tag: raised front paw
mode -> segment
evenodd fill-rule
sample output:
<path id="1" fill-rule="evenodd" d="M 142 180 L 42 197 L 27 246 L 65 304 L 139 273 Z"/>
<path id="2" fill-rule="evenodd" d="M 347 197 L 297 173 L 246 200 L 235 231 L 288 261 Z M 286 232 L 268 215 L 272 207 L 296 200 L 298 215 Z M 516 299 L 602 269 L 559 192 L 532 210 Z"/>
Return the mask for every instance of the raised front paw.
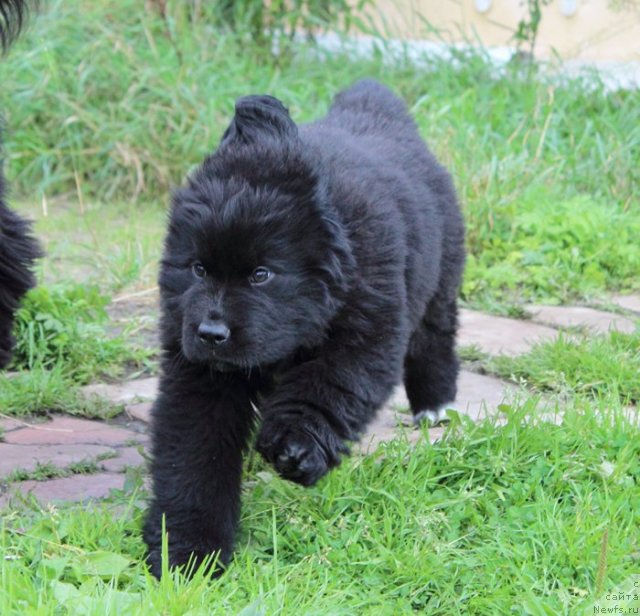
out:
<path id="1" fill-rule="evenodd" d="M 305 486 L 312 486 L 333 467 L 340 463 L 341 454 L 348 453 L 348 449 L 323 418 L 310 413 L 292 413 L 269 414 L 263 421 L 256 444 L 257 449 L 267 461 L 271 463 L 282 477 Z"/>

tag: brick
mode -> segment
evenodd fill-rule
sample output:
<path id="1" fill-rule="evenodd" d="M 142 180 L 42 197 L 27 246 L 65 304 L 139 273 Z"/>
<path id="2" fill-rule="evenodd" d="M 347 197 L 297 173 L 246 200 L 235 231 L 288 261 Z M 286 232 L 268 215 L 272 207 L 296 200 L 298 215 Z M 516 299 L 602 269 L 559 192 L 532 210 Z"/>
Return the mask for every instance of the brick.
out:
<path id="1" fill-rule="evenodd" d="M 123 474 L 103 473 L 86 475 L 74 475 L 69 477 L 38 481 L 29 480 L 12 484 L 8 492 L 0 497 L 0 508 L 9 503 L 14 496 L 19 493 L 24 495 L 33 494 L 41 504 L 54 503 L 64 501 L 82 501 L 107 497 L 112 489 L 123 489 L 125 478 Z"/>
<path id="2" fill-rule="evenodd" d="M 557 335 L 557 331 L 550 327 L 528 321 L 495 316 L 464 309 L 460 313 L 460 329 L 458 335 L 458 345 L 474 345 L 490 355 L 517 355 L 527 352 L 535 342 L 554 339 Z"/>
<path id="3" fill-rule="evenodd" d="M 143 402 L 139 403 L 133 404 L 125 406 L 125 412 L 131 417 L 145 423 L 150 423 L 150 413 L 153 403 L 151 402 Z"/>
<path id="4" fill-rule="evenodd" d="M 358 443 L 353 446 L 354 452 L 365 454 L 372 452 L 383 442 L 389 441 L 398 437 L 403 433 L 412 442 L 416 441 L 421 437 L 421 432 L 413 427 L 411 415 L 404 415 L 397 413 L 389 407 L 384 407 L 378 414 Z"/>
<path id="5" fill-rule="evenodd" d="M 83 388 L 83 393 L 87 396 L 98 396 L 106 399 L 114 404 L 122 404 L 131 403 L 142 400 L 153 400 L 157 394 L 158 380 L 156 376 L 151 378 L 139 379 L 116 384 L 96 384 L 87 386 Z"/>
<path id="6" fill-rule="evenodd" d="M 632 320 L 618 314 L 579 306 L 527 306 L 527 310 L 531 313 L 533 321 L 563 328 L 582 326 L 599 333 L 604 333 L 613 330 L 629 333 L 635 331 L 635 325 Z"/>
<path id="7" fill-rule="evenodd" d="M 64 468 L 74 463 L 91 460 L 103 455 L 113 453 L 114 449 L 99 445 L 77 444 L 39 445 L 20 445 L 5 443 L 0 443 L 0 478 L 5 477 L 17 470 L 32 471 L 36 469 L 38 465 L 51 464 L 59 468 Z"/>
<path id="8" fill-rule="evenodd" d="M 106 471 L 113 472 L 121 472 L 128 467 L 138 467 L 146 463 L 145 459 L 135 447 L 125 447 L 116 450 L 118 455 L 116 457 L 103 460 L 99 463 L 100 468 Z"/>
<path id="9" fill-rule="evenodd" d="M 32 425 L 40 425 L 38 424 L 32 424 L 16 418 L 4 417 L 0 419 L 0 432 L 4 432 L 4 434 L 15 430 L 19 430 Z"/>
<path id="10" fill-rule="evenodd" d="M 6 443 L 28 445 L 86 444 L 119 445 L 139 436 L 136 432 L 102 422 L 65 416 L 58 416 L 46 423 L 13 431 L 7 434 L 4 439 Z"/>
<path id="11" fill-rule="evenodd" d="M 387 402 L 385 406 L 387 408 L 398 411 L 405 411 L 408 413 L 410 413 L 409 409 L 410 407 L 408 399 L 406 395 L 405 389 L 403 385 L 400 385 L 395 388 L 390 398 Z"/>
<path id="12" fill-rule="evenodd" d="M 471 417 L 475 420 L 485 416 L 497 413 L 497 406 L 503 402 L 510 392 L 509 385 L 497 378 L 461 370 L 458 381 L 458 393 L 452 407 L 459 411 Z"/>
<path id="13" fill-rule="evenodd" d="M 624 309 L 638 313 L 640 313 L 640 294 L 634 294 L 632 295 L 617 295 L 612 297 L 611 301 L 618 306 Z"/>

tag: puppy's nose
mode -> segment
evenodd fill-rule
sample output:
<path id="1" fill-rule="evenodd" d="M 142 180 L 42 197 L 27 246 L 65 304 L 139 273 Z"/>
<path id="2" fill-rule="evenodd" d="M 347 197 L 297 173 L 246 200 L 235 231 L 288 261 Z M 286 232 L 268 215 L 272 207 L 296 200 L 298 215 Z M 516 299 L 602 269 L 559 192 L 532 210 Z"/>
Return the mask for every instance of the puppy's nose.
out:
<path id="1" fill-rule="evenodd" d="M 228 340 L 231 332 L 224 322 L 218 320 L 214 321 L 205 320 L 199 325 L 197 333 L 199 338 L 206 343 L 214 345 L 220 345 Z"/>

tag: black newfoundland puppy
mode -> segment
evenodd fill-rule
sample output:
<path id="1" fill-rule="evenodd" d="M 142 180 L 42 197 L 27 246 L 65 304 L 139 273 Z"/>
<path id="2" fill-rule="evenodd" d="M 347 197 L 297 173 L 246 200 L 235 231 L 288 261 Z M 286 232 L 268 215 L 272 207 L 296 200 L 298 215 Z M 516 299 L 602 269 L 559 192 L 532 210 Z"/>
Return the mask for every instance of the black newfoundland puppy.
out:
<path id="1" fill-rule="evenodd" d="M 9 362 L 14 341 L 12 335 L 13 319 L 21 298 L 36 282 L 31 269 L 36 258 L 41 255 L 39 246 L 30 234 L 30 224 L 10 210 L 5 201 L 5 184 L 0 160 L 0 369 Z M 19 0 L 0 0 L 0 48 L 4 51 L 19 31 L 26 15 L 26 4 Z"/>
<path id="2" fill-rule="evenodd" d="M 464 227 L 451 178 L 426 147 L 403 102 L 382 85 L 366 79 L 338 95 L 325 119 L 298 128 L 277 98 L 250 95 L 237 101 L 235 115 L 219 146 L 174 197 L 160 273 L 163 359 L 160 393 L 153 409 L 153 498 L 144 531 L 152 573 L 161 573 L 161 531 L 165 517 L 171 566 L 197 562 L 217 551 L 222 564 L 230 559 L 239 516 L 242 461 L 256 422 L 259 426 L 256 447 L 283 477 L 309 487 L 336 465 L 403 377 L 414 416 L 431 418 L 455 398 L 458 367 L 455 351 L 456 303 L 464 261 Z"/>

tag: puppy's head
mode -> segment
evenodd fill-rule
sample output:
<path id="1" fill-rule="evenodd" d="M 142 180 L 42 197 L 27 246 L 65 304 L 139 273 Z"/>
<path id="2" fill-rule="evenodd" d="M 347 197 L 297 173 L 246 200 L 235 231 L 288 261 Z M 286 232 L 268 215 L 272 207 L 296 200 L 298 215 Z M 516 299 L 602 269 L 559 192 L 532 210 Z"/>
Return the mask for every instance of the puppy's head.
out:
<path id="1" fill-rule="evenodd" d="M 272 364 L 303 348 L 310 348 L 321 342 L 347 288 L 352 259 L 347 236 L 329 202 L 327 177 L 318 158 L 303 149 L 296 126 L 280 102 L 269 96 L 252 96 L 238 100 L 234 119 L 223 137 L 218 149 L 174 196 L 160 277 L 163 306 L 164 345 L 179 344 L 189 362 L 208 363 L 222 371 Z"/>

